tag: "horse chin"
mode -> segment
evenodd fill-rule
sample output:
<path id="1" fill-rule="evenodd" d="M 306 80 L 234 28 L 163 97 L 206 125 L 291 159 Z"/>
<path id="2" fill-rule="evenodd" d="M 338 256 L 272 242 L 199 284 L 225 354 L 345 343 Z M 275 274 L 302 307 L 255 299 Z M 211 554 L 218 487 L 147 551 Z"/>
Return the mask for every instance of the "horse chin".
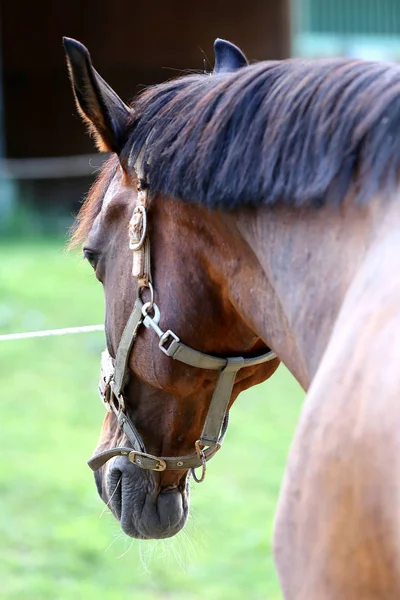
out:
<path id="1" fill-rule="evenodd" d="M 152 472 L 139 469 L 124 458 L 120 457 L 114 460 L 107 472 L 105 486 L 106 494 L 102 494 L 102 498 L 110 508 L 115 517 L 119 520 L 123 531 L 128 536 L 139 539 L 164 539 L 176 535 L 183 527 L 187 520 L 189 509 L 189 478 L 186 476 L 182 478 L 178 486 L 170 486 L 164 489 L 159 487 Z"/>

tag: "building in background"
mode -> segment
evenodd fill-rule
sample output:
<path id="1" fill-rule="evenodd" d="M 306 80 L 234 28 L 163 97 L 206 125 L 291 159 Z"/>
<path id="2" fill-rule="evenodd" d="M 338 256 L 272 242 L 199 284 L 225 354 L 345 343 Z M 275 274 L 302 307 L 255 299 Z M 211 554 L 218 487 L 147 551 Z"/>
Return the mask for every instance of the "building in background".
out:
<path id="1" fill-rule="evenodd" d="M 71 0 L 67 3 L 57 0 L 42 0 L 38 3 L 21 0 L 2 3 L 0 14 L 1 22 L 1 50 L 3 73 L 1 81 L 3 114 L 1 142 L 8 172 L 3 174 L 3 184 L 0 188 L 0 222 L 4 227 L 6 210 L 10 205 L 10 190 L 14 189 L 16 198 L 40 208 L 42 224 L 48 215 L 54 223 L 54 209 L 62 208 L 67 215 L 72 213 L 93 179 L 93 165 L 100 164 L 97 157 L 90 161 L 89 155 L 94 152 L 93 144 L 87 135 L 75 108 L 67 74 L 61 39 L 63 35 L 79 39 L 89 48 L 96 68 L 125 101 L 129 101 L 142 87 L 169 79 L 187 70 L 213 70 L 213 42 L 216 37 L 226 38 L 238 44 L 252 60 L 287 57 L 290 53 L 290 0 L 249 0 L 245 3 L 238 0 L 227 0 L 192 2 L 177 0 L 170 2 L 133 2 L 129 0 L 98 0 L 94 3 L 86 0 Z"/>
<path id="2" fill-rule="evenodd" d="M 63 35 L 77 38 L 89 47 L 96 68 L 127 102 L 145 86 L 171 78 L 187 70 L 213 69 L 212 43 L 217 36 L 229 39 L 239 45 L 251 60 L 285 58 L 291 54 L 310 57 L 342 55 L 400 61 L 400 0 L 250 0 L 246 3 L 235 0 L 204 0 L 200 3 L 175 0 L 169 3 L 137 3 L 130 0 L 96 0 L 95 4 L 86 0 L 71 0 L 67 4 L 59 0 L 43 0 L 39 3 L 21 2 L 3 2 L 0 11 L 0 232 L 5 230 L 16 207 L 33 206 L 41 211 L 40 225 L 47 222 L 53 227 L 57 214 L 67 215 L 68 222 L 93 179 L 93 173 L 99 161 L 75 109 L 67 75 L 61 40 Z"/>
<path id="3" fill-rule="evenodd" d="M 400 61 L 400 0 L 293 0 L 292 9 L 294 28 L 293 50 L 295 54 L 300 56 L 315 57 L 343 55 L 376 60 L 391 60 Z"/>

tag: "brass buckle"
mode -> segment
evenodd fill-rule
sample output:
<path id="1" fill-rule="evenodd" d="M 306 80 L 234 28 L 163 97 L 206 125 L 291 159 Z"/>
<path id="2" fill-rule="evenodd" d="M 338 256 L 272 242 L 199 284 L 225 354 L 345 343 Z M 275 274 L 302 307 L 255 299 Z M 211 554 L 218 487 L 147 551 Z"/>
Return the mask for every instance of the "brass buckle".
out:
<path id="1" fill-rule="evenodd" d="M 155 456 L 138 451 L 132 450 L 128 455 L 129 461 L 134 464 L 140 468 L 154 471 L 158 471 L 160 472 L 165 470 L 167 466 L 164 460 Z M 149 459 L 156 463 L 155 467 L 143 466 L 141 462 L 141 457 Z"/>

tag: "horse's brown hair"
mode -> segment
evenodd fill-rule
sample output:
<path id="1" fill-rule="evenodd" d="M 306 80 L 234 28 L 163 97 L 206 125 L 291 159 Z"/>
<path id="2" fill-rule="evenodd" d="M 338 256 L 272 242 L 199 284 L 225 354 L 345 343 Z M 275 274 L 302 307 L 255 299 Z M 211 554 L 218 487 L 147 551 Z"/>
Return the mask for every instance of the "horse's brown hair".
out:
<path id="1" fill-rule="evenodd" d="M 69 244 L 69 248 L 74 248 L 80 245 L 85 239 L 89 233 L 95 219 L 100 212 L 105 192 L 110 181 L 115 173 L 118 163 L 117 155 L 112 155 L 103 165 L 99 175 L 91 187 L 85 200 L 79 212 L 74 225 L 71 230 L 71 234 Z"/>
<path id="2" fill-rule="evenodd" d="M 152 192 L 200 203 L 213 208 L 231 209 L 241 205 L 273 205 L 281 202 L 294 206 L 340 203 L 350 191 L 361 201 L 366 201 L 377 192 L 389 192 L 396 186 L 400 159 L 400 67 L 394 64 L 342 59 L 311 61 L 293 59 L 260 63 L 230 74 L 186 76 L 148 89 L 134 102 L 130 136 L 122 154 L 133 165 L 143 147 Z"/>
<path id="3" fill-rule="evenodd" d="M 147 89 L 133 104 L 132 120 L 128 127 L 128 140 L 121 154 L 122 162 L 133 164 L 144 146 L 143 156 L 152 192 L 204 204 L 212 208 L 232 209 L 241 205 L 273 205 L 281 202 L 295 206 L 340 203 L 350 191 L 360 201 L 368 201 L 379 190 L 380 194 L 392 191 L 397 184 L 400 161 L 400 67 L 392 64 L 343 59 L 312 61 L 292 60 L 263 62 L 230 74 L 212 75 L 189 75 Z M 115 171 L 118 162 L 116 155 L 105 163 L 78 216 L 70 241 L 71 246 L 79 245 L 85 238 L 101 208 L 104 192 Z"/>

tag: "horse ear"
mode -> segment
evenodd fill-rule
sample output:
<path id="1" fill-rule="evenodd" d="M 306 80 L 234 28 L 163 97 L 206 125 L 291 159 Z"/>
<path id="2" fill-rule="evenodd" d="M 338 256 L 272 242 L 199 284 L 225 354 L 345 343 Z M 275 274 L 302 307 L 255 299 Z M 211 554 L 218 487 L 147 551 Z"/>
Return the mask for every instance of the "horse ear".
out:
<path id="1" fill-rule="evenodd" d="M 245 66 L 248 66 L 248 62 L 242 51 L 235 45 L 228 41 L 218 38 L 214 41 L 215 64 L 213 73 L 228 73 L 233 72 Z"/>
<path id="2" fill-rule="evenodd" d="M 64 37 L 63 41 L 67 62 L 77 108 L 83 119 L 89 126 L 89 130 L 94 136 L 99 151 L 110 151 L 119 154 L 124 145 L 128 119 L 131 113 L 129 108 L 103 79 L 92 66 L 90 55 L 86 47 L 76 40 Z"/>

